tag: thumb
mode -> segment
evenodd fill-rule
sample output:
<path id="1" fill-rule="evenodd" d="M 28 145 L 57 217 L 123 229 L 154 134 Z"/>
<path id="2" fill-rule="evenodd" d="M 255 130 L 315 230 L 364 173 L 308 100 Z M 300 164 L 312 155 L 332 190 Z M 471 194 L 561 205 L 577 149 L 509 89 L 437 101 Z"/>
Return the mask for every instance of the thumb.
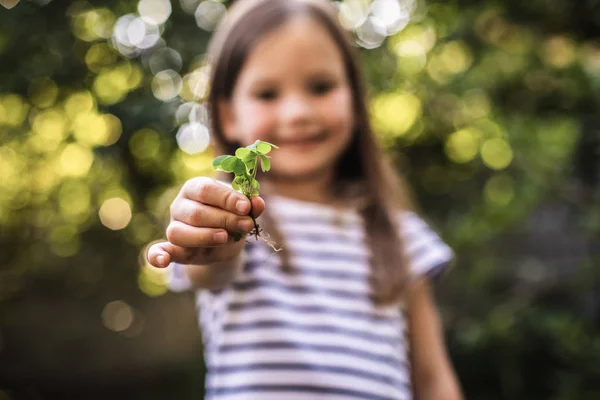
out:
<path id="1" fill-rule="evenodd" d="M 252 206 L 251 211 L 251 215 L 255 218 L 259 217 L 263 212 L 265 208 L 265 200 L 260 197 L 256 196 L 251 198 L 251 204 Z"/>
<path id="2" fill-rule="evenodd" d="M 165 268 L 169 266 L 171 262 L 183 262 L 190 257 L 190 249 L 175 245 L 167 241 L 152 244 L 148 249 L 147 254 L 147 261 L 156 268 Z"/>

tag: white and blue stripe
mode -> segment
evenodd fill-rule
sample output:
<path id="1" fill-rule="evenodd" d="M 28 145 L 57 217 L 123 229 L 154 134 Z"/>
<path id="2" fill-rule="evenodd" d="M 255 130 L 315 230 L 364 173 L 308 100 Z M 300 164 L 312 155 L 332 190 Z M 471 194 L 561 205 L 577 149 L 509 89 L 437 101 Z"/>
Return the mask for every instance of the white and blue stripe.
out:
<path id="1" fill-rule="evenodd" d="M 332 207 L 279 197 L 269 199 L 268 206 L 285 238 L 293 267 L 291 272 L 284 271 L 279 264 L 279 258 L 260 242 L 251 242 L 246 246 L 244 271 L 229 288 L 218 292 L 198 291 L 199 319 L 203 334 L 207 367 L 206 398 L 210 400 L 243 400 L 374 399 L 412 399 L 405 322 L 401 304 L 382 307 L 374 304 L 363 222 L 358 214 L 349 209 L 339 210 Z M 452 260 L 452 252 L 428 226 L 423 220 L 413 213 L 403 211 L 399 220 L 412 270 L 416 276 L 437 275 Z M 189 282 L 181 271 L 181 266 L 173 265 L 170 285 L 175 291 L 190 288 Z"/>

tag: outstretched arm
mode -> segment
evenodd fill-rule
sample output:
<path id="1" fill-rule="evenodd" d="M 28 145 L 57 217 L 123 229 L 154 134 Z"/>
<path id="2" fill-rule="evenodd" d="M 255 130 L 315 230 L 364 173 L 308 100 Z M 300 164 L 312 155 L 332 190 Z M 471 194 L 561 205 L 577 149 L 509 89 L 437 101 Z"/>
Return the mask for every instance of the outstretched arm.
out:
<path id="1" fill-rule="evenodd" d="M 463 399 L 457 378 L 446 352 L 439 315 L 427 279 L 423 279 L 413 289 L 409 297 L 408 310 L 409 337 L 411 348 L 412 366 L 415 400 L 459 400 Z"/>

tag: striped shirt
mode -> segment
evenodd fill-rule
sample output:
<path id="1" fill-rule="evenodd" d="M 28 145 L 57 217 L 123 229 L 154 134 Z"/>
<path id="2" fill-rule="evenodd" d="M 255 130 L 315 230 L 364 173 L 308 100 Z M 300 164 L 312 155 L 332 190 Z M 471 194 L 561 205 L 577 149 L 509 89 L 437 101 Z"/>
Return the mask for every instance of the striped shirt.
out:
<path id="1" fill-rule="evenodd" d="M 358 213 L 349 209 L 341 210 L 319 204 L 274 196 L 268 200 L 269 209 L 278 224 L 293 266 L 291 272 L 284 271 L 279 264 L 279 258 L 261 241 L 248 243 L 243 252 L 244 270 L 228 288 L 217 292 L 202 290 L 196 292 L 207 367 L 206 398 L 210 400 L 241 399 L 247 400 L 368 399 L 412 399 L 404 313 L 400 304 L 383 306 L 374 305 L 372 289 L 370 285 L 369 250 L 365 241 L 364 223 Z M 418 276 L 438 274 L 452 259 L 452 250 L 414 213 L 404 212 L 399 215 L 400 227 L 413 273 Z M 173 265 L 170 285 L 175 290 L 189 289 L 190 285 L 180 265 Z"/>

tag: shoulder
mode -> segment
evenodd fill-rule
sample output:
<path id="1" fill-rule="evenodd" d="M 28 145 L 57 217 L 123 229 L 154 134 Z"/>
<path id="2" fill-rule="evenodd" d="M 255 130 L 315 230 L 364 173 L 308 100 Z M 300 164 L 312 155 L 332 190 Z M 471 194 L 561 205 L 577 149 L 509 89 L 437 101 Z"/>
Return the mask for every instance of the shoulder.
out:
<path id="1" fill-rule="evenodd" d="M 422 276 L 437 277 L 449 267 L 451 266 L 455 257 L 453 250 L 446 244 L 430 223 L 413 211 L 404 210 L 397 213 L 397 221 L 399 228 L 399 232 L 404 244 L 404 249 L 410 263 L 412 272 L 417 276 Z"/>

